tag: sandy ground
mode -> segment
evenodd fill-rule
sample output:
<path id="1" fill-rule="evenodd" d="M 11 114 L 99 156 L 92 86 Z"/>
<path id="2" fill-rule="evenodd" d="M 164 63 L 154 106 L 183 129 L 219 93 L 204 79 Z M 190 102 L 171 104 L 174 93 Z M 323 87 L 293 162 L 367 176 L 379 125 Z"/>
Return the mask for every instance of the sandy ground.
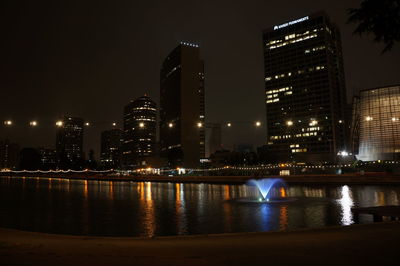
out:
<path id="1" fill-rule="evenodd" d="M 399 265 L 400 222 L 393 222 L 330 228 L 282 232 L 253 233 L 178 237 L 161 237 L 152 239 L 134 238 L 116 238 L 55 235 L 20 231 L 7 229 L 0 229 L 0 266 L 19 265 L 135 265 L 200 265 L 204 266 L 215 265 L 384 265 Z"/>

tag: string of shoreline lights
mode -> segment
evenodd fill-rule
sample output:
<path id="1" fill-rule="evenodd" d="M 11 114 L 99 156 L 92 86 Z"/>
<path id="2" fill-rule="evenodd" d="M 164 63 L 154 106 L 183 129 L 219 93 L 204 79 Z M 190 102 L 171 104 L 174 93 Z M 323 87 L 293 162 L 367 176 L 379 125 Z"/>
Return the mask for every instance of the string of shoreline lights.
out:
<path id="1" fill-rule="evenodd" d="M 229 121 L 225 122 L 217 123 L 213 122 L 213 123 L 196 122 L 193 124 L 199 128 L 206 127 L 212 127 L 216 125 L 220 125 L 221 127 L 223 126 L 229 128 L 238 125 L 252 125 L 257 128 L 262 126 L 262 123 L 259 121 Z M 118 123 L 114 121 L 112 122 L 108 121 L 108 122 L 101 121 L 103 122 L 92 122 L 86 121 L 82 124 L 86 127 L 88 127 L 100 124 L 105 125 L 103 124 L 108 124 L 113 127 L 117 127 Z M 18 125 L 14 120 L 9 119 L 3 121 L 3 125 L 6 127 L 12 127 Z M 38 120 L 32 120 L 28 122 L 29 123 L 24 124 L 34 128 L 34 127 L 38 127 L 40 123 L 39 122 Z M 64 124 L 63 120 L 56 120 L 53 124 L 57 127 L 62 127 Z M 146 124 L 145 120 L 144 122 L 139 122 L 139 127 L 141 128 L 145 128 Z M 172 128 L 174 127 L 174 123 L 168 123 L 168 128 Z M 140 121 L 139 118 L 138 121 Z"/>
<path id="2" fill-rule="evenodd" d="M 102 170 L 94 170 L 90 169 L 78 170 L 28 170 L 20 170 L 0 169 L 0 173 L 12 173 L 19 174 L 23 173 L 32 174 L 39 173 L 46 174 L 57 173 L 64 174 L 69 173 L 82 174 L 86 173 L 109 174 L 117 173 L 123 175 L 128 175 L 133 173 L 142 174 L 171 174 L 175 173 L 179 175 L 182 174 L 189 174 L 193 172 L 203 172 L 226 171 L 232 170 L 241 171 L 254 171 L 278 169 L 323 169 L 352 168 L 360 166 L 371 166 L 381 164 L 400 164 L 400 161 L 385 161 L 377 160 L 379 161 L 362 162 L 358 162 L 357 165 L 347 163 L 347 164 L 318 165 L 307 165 L 303 163 L 286 163 L 272 164 L 253 166 L 229 166 L 206 168 L 180 168 L 166 169 L 149 167 L 132 170 L 122 170 L 118 169 Z"/>

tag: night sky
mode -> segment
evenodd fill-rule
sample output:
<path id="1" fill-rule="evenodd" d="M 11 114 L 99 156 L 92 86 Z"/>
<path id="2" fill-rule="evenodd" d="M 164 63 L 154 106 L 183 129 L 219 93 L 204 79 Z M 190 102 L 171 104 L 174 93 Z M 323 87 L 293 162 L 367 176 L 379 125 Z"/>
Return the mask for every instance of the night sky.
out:
<path id="1" fill-rule="evenodd" d="M 82 117 L 94 125 L 85 131 L 85 151 L 92 147 L 98 154 L 100 143 L 100 132 L 111 127 L 111 123 L 116 120 L 121 126 L 123 105 L 145 93 L 159 103 L 159 72 L 162 62 L 171 50 L 181 41 L 193 42 L 200 45 L 201 56 L 205 61 L 206 89 L 206 118 L 207 122 L 232 121 L 265 121 L 262 30 L 270 26 L 283 23 L 324 9 L 333 21 L 339 25 L 342 33 L 346 82 L 349 96 L 360 89 L 400 83 L 400 46 L 385 55 L 380 55 L 383 45 L 374 43 L 371 37 L 352 36 L 355 25 L 346 25 L 346 8 L 359 7 L 360 1 L 353 0 L 343 1 L 291 1 L 285 0 L 275 1 L 259 0 L 237 1 L 220 0 L 194 1 L 157 1 L 153 0 L 139 1 L 20 1 L 4 0 L 0 4 L 1 49 L 0 120 L 12 119 L 16 123 L 11 129 L 0 125 L 0 139 L 8 138 L 25 146 L 55 148 L 55 120 L 63 114 Z M 264 143 L 265 127 L 256 129 L 253 125 L 243 123 L 223 131 L 223 145 L 230 149 L 234 143 L 248 143 L 258 146 Z M 38 119 L 39 127 L 29 128 L 28 121 Z"/>

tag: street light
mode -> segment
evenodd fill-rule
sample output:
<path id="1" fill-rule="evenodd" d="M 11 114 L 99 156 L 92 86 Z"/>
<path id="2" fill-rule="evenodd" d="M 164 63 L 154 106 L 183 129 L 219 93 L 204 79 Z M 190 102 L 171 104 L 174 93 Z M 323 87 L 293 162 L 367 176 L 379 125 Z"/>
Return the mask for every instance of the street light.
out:
<path id="1" fill-rule="evenodd" d="M 58 127 L 62 127 L 63 125 L 63 121 L 60 120 L 56 122 L 56 126 Z"/>
<path id="2" fill-rule="evenodd" d="M 198 122 L 197 125 L 198 128 L 200 128 L 204 125 L 200 122 Z"/>
<path id="3" fill-rule="evenodd" d="M 169 128 L 173 128 L 173 123 L 169 123 L 168 126 Z"/>
<path id="4" fill-rule="evenodd" d="M 256 127 L 260 127 L 261 126 L 261 122 L 258 121 L 255 123 Z"/>
<path id="5" fill-rule="evenodd" d="M 4 125 L 9 126 L 10 126 L 14 123 L 10 120 L 6 120 L 5 122 L 4 120 Z"/>
<path id="6" fill-rule="evenodd" d="M 229 121 L 227 124 L 227 127 L 231 127 L 232 125 Z"/>
<path id="7" fill-rule="evenodd" d="M 116 127 L 114 126 L 118 125 L 114 122 L 112 124 L 112 126 Z"/>
<path id="8" fill-rule="evenodd" d="M 139 125 L 140 128 L 144 128 L 144 123 L 142 122 L 140 122 Z"/>
<path id="9" fill-rule="evenodd" d="M 37 121 L 32 121 L 28 124 L 33 127 L 34 127 L 38 125 Z"/>
<path id="10" fill-rule="evenodd" d="M 290 120 L 286 122 L 287 126 L 292 126 L 293 125 L 293 121 Z"/>
<path id="11" fill-rule="evenodd" d="M 90 126 L 90 124 L 91 123 L 87 122 L 86 121 L 85 126 Z"/>

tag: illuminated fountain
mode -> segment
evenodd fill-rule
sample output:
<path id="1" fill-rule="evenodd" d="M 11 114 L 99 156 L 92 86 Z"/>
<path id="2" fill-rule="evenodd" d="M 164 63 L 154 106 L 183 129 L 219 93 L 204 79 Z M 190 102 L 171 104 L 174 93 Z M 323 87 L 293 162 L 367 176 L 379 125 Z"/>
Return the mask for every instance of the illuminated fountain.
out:
<path id="1" fill-rule="evenodd" d="M 285 191 L 286 184 L 282 179 L 278 178 L 265 178 L 263 179 L 252 179 L 247 182 L 248 185 L 257 187 L 261 197 L 255 200 L 253 199 L 244 199 L 240 201 L 249 202 L 259 202 L 261 203 L 282 202 L 294 200 L 293 198 L 288 198 L 286 195 L 286 189 Z"/>

